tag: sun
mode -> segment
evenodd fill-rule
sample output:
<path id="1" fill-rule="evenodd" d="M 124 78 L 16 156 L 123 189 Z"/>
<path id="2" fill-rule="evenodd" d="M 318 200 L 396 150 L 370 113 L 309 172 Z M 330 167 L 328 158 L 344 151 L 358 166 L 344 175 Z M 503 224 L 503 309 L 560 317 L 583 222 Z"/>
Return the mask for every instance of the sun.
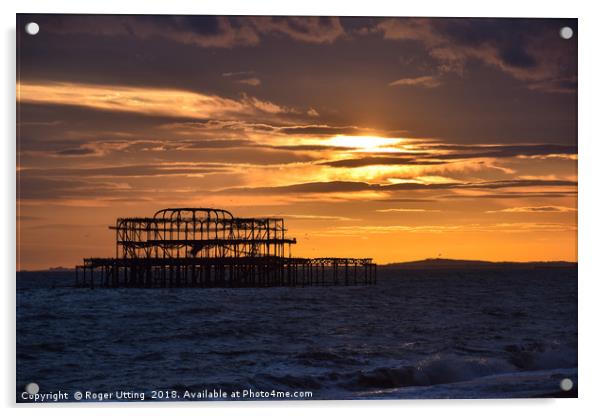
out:
<path id="1" fill-rule="evenodd" d="M 374 136 L 356 136 L 338 135 L 331 138 L 327 141 L 327 144 L 333 146 L 338 147 L 353 148 L 357 151 L 362 152 L 395 152 L 401 150 L 393 146 L 400 144 L 404 139 L 396 138 L 389 138 Z"/>

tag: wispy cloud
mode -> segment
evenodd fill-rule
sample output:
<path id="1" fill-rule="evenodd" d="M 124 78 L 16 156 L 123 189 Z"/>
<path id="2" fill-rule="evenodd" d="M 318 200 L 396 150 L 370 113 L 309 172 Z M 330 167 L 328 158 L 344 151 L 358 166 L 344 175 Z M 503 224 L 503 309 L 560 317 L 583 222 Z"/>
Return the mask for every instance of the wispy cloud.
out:
<path id="1" fill-rule="evenodd" d="M 488 213 L 555 213 L 576 212 L 577 210 L 573 208 L 562 206 L 526 206 L 522 207 L 515 207 L 502 209 L 498 210 L 494 210 L 486 211 Z"/>
<path id="2" fill-rule="evenodd" d="M 237 72 L 226 72 L 222 74 L 223 77 L 230 78 L 237 83 L 244 84 L 252 86 L 257 86 L 261 85 L 261 80 L 255 75 L 255 71 L 239 71 Z"/>
<path id="3" fill-rule="evenodd" d="M 554 198 L 558 198 L 569 197 L 574 198 L 577 192 L 576 190 L 571 190 L 567 191 L 549 191 L 543 192 L 539 191 L 517 192 L 510 192 L 480 193 L 476 194 L 472 193 L 468 194 L 450 194 L 440 195 L 439 198 L 444 200 L 447 199 L 471 199 L 475 200 L 482 199 L 493 199 L 491 200 L 500 199 L 504 200 L 519 199 L 531 199 Z"/>
<path id="4" fill-rule="evenodd" d="M 348 217 L 340 216 L 322 215 L 300 214 L 283 214 L 277 213 L 279 214 L 261 215 L 268 217 L 276 217 L 288 219 L 299 220 L 322 221 L 358 221 L 358 219 Z"/>
<path id="5" fill-rule="evenodd" d="M 392 208 L 390 209 L 379 209 L 375 211 L 378 212 L 383 213 L 404 212 L 441 212 L 441 210 L 425 209 L 421 209 L 415 208 L 417 209 L 411 208 Z"/>
<path id="6" fill-rule="evenodd" d="M 252 86 L 257 86 L 261 85 L 261 81 L 259 78 L 253 77 L 251 78 L 246 78 L 237 80 L 238 83 L 244 84 Z"/>
<path id="7" fill-rule="evenodd" d="M 406 156 L 391 157 L 369 157 L 335 160 L 324 162 L 321 164 L 333 167 L 350 168 L 378 165 L 438 165 L 447 163 L 446 161 L 428 160 L 422 160 Z"/>
<path id="8" fill-rule="evenodd" d="M 441 82 L 439 78 L 432 76 L 420 76 L 422 77 L 408 78 L 402 78 L 389 83 L 388 86 L 413 86 L 429 88 L 434 88 L 440 86 Z"/>
<path id="9" fill-rule="evenodd" d="M 255 71 L 233 71 L 231 72 L 226 72 L 222 73 L 222 76 L 225 77 L 237 77 L 254 75 L 255 73 Z"/>

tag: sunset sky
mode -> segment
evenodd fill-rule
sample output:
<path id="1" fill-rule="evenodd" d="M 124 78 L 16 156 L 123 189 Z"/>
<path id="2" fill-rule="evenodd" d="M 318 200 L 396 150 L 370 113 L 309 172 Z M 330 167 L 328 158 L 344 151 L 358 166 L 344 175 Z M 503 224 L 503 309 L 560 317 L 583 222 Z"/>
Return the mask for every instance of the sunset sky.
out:
<path id="1" fill-rule="evenodd" d="M 84 257 L 114 256 L 114 232 L 107 228 L 120 216 L 150 216 L 160 208 L 184 206 L 225 208 L 237 216 L 278 216 L 285 217 L 290 235 L 298 239 L 294 255 L 372 257 L 380 263 L 435 257 L 492 260 L 577 260 L 577 20 L 550 19 L 478 19 L 150 16 L 18 15 L 17 111 L 19 269 L 75 266 Z M 38 36 L 25 35 L 23 25 L 31 20 L 41 25 Z M 561 27 L 572 26 L 575 36 L 567 41 L 558 35 Z"/>

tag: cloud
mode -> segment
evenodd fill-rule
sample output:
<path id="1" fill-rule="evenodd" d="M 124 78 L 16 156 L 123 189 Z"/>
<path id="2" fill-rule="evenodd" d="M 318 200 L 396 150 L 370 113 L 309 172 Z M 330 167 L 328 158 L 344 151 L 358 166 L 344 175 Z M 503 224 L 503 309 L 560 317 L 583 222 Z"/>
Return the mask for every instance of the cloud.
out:
<path id="1" fill-rule="evenodd" d="M 480 145 L 476 144 L 471 146 L 457 145 L 445 145 L 419 142 L 413 146 L 411 153 L 407 152 L 406 144 L 402 142 L 401 146 L 404 153 L 392 156 L 388 153 L 381 154 L 377 152 L 371 152 L 371 156 L 325 161 L 321 165 L 344 168 L 353 168 L 378 165 L 441 165 L 469 159 L 495 159 L 519 157 L 538 158 L 553 158 L 572 159 L 576 158 L 577 150 L 576 146 L 555 145 L 549 144 L 525 145 Z"/>
<path id="2" fill-rule="evenodd" d="M 83 147 L 76 147 L 74 148 L 69 148 L 56 151 L 57 156 L 58 155 L 65 156 L 87 156 L 92 155 L 97 153 L 94 149 Z"/>
<path id="3" fill-rule="evenodd" d="M 250 187 L 228 188 L 217 192 L 221 194 L 292 194 L 315 193 L 339 193 L 344 192 L 385 191 L 442 190 L 465 189 L 496 189 L 530 187 L 574 187 L 578 184 L 572 181 L 552 180 L 505 180 L 500 181 L 460 182 L 438 183 L 431 183 L 409 182 L 382 185 L 380 184 L 371 184 L 364 182 L 342 181 L 316 182 L 301 183 L 282 186 L 248 188 Z"/>
<path id="4" fill-rule="evenodd" d="M 539 223 L 519 222 L 521 223 L 465 224 L 452 225 L 448 224 L 434 225 L 400 225 L 396 224 L 386 225 L 346 226 L 340 226 L 331 228 L 320 232 L 320 235 L 348 235 L 385 234 L 392 234 L 401 232 L 416 233 L 431 233 L 466 232 L 521 233 L 538 232 L 565 232 L 569 231 L 574 232 L 577 226 L 571 224 L 557 223 Z"/>
<path id="5" fill-rule="evenodd" d="M 376 165 L 438 165 L 448 163 L 443 161 L 416 160 L 411 157 L 399 156 L 401 157 L 367 157 L 352 159 L 346 159 L 323 162 L 321 164 L 327 166 L 345 168 L 352 168 Z"/>
<path id="6" fill-rule="evenodd" d="M 20 173 L 21 177 L 31 178 L 36 177 L 40 178 L 63 177 L 79 177 L 77 178 L 87 177 L 91 178 L 116 177 L 168 176 L 179 175 L 196 175 L 219 172 L 225 172 L 229 170 L 226 165 L 220 164 L 208 164 L 173 163 L 169 164 L 138 164 L 132 165 L 96 167 L 78 167 L 50 168 L 46 169 L 40 168 L 29 168 L 23 169 Z"/>
<path id="7" fill-rule="evenodd" d="M 424 209 L 404 208 L 393 208 L 389 209 L 379 209 L 374 211 L 382 213 L 403 212 L 441 212 L 441 210 Z"/>
<path id="8" fill-rule="evenodd" d="M 569 77 L 547 79 L 542 81 L 533 82 L 528 85 L 528 88 L 535 91 L 549 92 L 556 93 L 562 93 L 573 92 L 577 90 L 577 76 L 567 76 Z"/>
<path id="9" fill-rule="evenodd" d="M 267 215 L 257 215 L 263 217 L 277 217 L 287 219 L 301 220 L 324 221 L 357 221 L 357 219 L 341 216 L 316 215 L 296 214 L 271 214 Z"/>
<path id="10" fill-rule="evenodd" d="M 314 182 L 272 187 L 242 188 L 232 188 L 219 191 L 221 193 L 249 193 L 268 194 L 291 193 L 319 193 L 342 192 L 352 192 L 370 190 L 372 186 L 366 183 L 360 182 L 336 181 L 330 182 Z"/>
<path id="11" fill-rule="evenodd" d="M 255 71 L 236 71 L 232 72 L 226 72 L 222 73 L 222 76 L 225 77 L 234 77 L 247 76 L 254 75 L 255 73 Z"/>
<path id="12" fill-rule="evenodd" d="M 285 36 L 300 42 L 320 44 L 331 43 L 345 35 L 345 31 L 337 17 L 270 17 L 240 16 L 205 16 L 183 15 L 179 16 L 85 15 L 61 15 L 59 16 L 42 16 L 40 22 L 45 32 L 65 35 L 82 34 L 101 36 L 133 36 L 144 40 L 165 39 L 175 42 L 205 48 L 230 48 L 238 46 L 253 46 L 259 44 L 262 38 L 268 36 Z"/>
<path id="13" fill-rule="evenodd" d="M 574 92 L 576 88 L 576 42 L 561 39 L 557 32 L 562 22 L 545 20 L 537 21 L 530 19 L 514 19 L 510 21 L 504 19 L 404 18 L 391 18 L 380 21 L 371 28 L 365 28 L 361 33 L 379 33 L 387 40 L 414 42 L 422 44 L 436 64 L 439 73 L 454 73 L 462 75 L 471 60 L 480 62 L 500 70 L 519 80 L 525 81 L 530 89 L 548 92 Z M 572 20 L 568 22 L 576 29 L 576 20 Z"/>
<path id="14" fill-rule="evenodd" d="M 46 219 L 45 217 L 36 216 L 24 215 L 17 215 L 16 217 L 17 221 L 38 221 Z"/>
<path id="15" fill-rule="evenodd" d="M 130 112 L 150 115 L 195 118 L 224 118 L 236 116 L 252 116 L 271 115 L 288 113 L 293 115 L 303 112 L 244 94 L 240 99 L 223 98 L 219 96 L 181 90 L 111 85 L 41 82 L 20 82 L 17 86 L 17 97 L 20 102 L 30 103 L 63 105 L 87 107 L 103 111 Z"/>
<path id="16" fill-rule="evenodd" d="M 318 117 L 319 115 L 318 111 L 313 108 L 309 108 L 307 111 L 307 115 L 311 116 L 312 117 Z"/>
<path id="17" fill-rule="evenodd" d="M 345 35 L 345 31 L 338 17 L 256 17 L 249 18 L 258 32 L 264 34 L 278 34 L 285 35 L 295 40 L 309 43 L 326 44 L 332 43 Z"/>
<path id="18" fill-rule="evenodd" d="M 327 137 L 339 135 L 351 136 L 362 135 L 368 135 L 387 136 L 393 133 L 398 134 L 406 133 L 397 131 L 393 132 L 367 128 L 351 125 L 311 124 L 294 124 L 280 120 L 275 122 L 264 122 L 242 119 L 204 119 L 206 120 L 168 122 L 159 127 L 168 131 L 174 131 L 192 133 L 196 135 L 201 131 L 208 131 L 210 130 L 222 135 L 226 132 L 236 132 L 237 135 L 250 133 L 255 134 L 280 134 L 294 136 L 325 136 Z M 313 116 L 312 107 L 304 113 L 300 110 L 296 111 L 295 114 Z M 419 143 L 428 142 L 427 140 L 419 139 Z M 403 139 L 409 142 L 411 139 Z"/>
<path id="19" fill-rule="evenodd" d="M 242 102 L 251 108 L 259 110 L 262 112 L 271 114 L 290 113 L 297 113 L 298 111 L 275 104 L 269 101 L 261 100 L 255 97 L 250 96 L 243 94 Z"/>
<path id="20" fill-rule="evenodd" d="M 388 198 L 379 202 L 394 203 L 433 203 L 440 202 L 439 200 L 424 198 Z"/>
<path id="21" fill-rule="evenodd" d="M 471 146 L 459 145 L 432 145 L 428 146 L 428 150 L 435 151 L 441 150 L 450 152 L 443 154 L 434 154 L 433 157 L 439 159 L 458 159 L 481 158 L 507 158 L 524 156 L 529 157 L 541 156 L 546 157 L 558 155 L 577 155 L 577 145 L 536 144 L 514 145 L 482 145 L 476 144 Z"/>
<path id="22" fill-rule="evenodd" d="M 529 198 L 547 198 L 570 197 L 575 197 L 577 191 L 553 191 L 541 192 L 504 192 L 472 194 L 448 194 L 439 196 L 440 199 L 506 199 Z"/>
<path id="23" fill-rule="evenodd" d="M 337 151 L 354 150 L 357 148 L 351 147 L 346 147 L 330 145 L 310 144 L 301 144 L 297 145 L 282 145 L 270 146 L 266 145 L 265 147 L 281 150 L 302 151 L 321 151 L 330 150 Z"/>
<path id="24" fill-rule="evenodd" d="M 392 234 L 401 232 L 418 233 L 427 233 L 458 232 L 465 231 L 466 226 L 458 225 L 425 225 L 421 226 L 392 224 L 390 225 L 378 226 L 374 225 L 358 226 L 344 226 L 334 227 L 320 232 L 323 235 L 355 235 L 378 234 Z"/>
<path id="25" fill-rule="evenodd" d="M 562 206 L 527 206 L 525 207 L 516 207 L 490 211 L 485 211 L 488 213 L 544 213 L 559 213 L 574 212 L 578 211 L 574 208 Z"/>
<path id="26" fill-rule="evenodd" d="M 19 200 L 46 199 L 66 199 L 77 196 L 92 199 L 91 196 L 95 196 L 103 194 L 112 194 L 116 192 L 123 191 L 132 192 L 128 185 L 112 182 L 87 181 L 79 179 L 72 179 L 37 177 L 26 175 L 20 173 L 19 176 L 17 195 Z"/>
<path id="27" fill-rule="evenodd" d="M 239 71 L 237 72 L 228 72 L 222 73 L 222 77 L 231 78 L 235 82 L 252 86 L 257 86 L 261 85 L 261 81 L 258 77 L 254 76 L 256 71 Z"/>
<path id="28" fill-rule="evenodd" d="M 244 46 L 249 46 L 258 44 L 260 40 L 259 33 L 250 25 L 238 25 L 235 20 L 222 16 L 156 16 L 142 15 L 138 16 L 116 15 L 63 15 L 48 17 L 44 16 L 40 23 L 48 33 L 55 33 L 63 35 L 82 34 L 100 36 L 134 36 L 140 39 L 149 40 L 160 38 L 180 43 L 194 45 L 200 47 L 229 48 L 237 45 Z"/>
<path id="29" fill-rule="evenodd" d="M 190 149 L 210 149 L 225 148 L 248 147 L 258 147 L 257 143 L 250 140 L 244 139 L 211 139 L 209 140 L 200 140 L 177 142 L 173 145 L 179 150 Z"/>
<path id="30" fill-rule="evenodd" d="M 254 77 L 252 78 L 246 78 L 238 80 L 235 82 L 252 86 L 257 86 L 261 85 L 261 80 L 258 78 Z"/>
<path id="31" fill-rule="evenodd" d="M 402 78 L 394 81 L 388 84 L 390 86 L 415 86 L 429 88 L 433 88 L 437 87 L 441 85 L 441 81 L 437 77 L 429 76 L 420 76 L 422 77 L 408 78 Z"/>
<path id="32" fill-rule="evenodd" d="M 65 157 L 85 159 L 90 157 L 99 158 L 106 157 L 110 158 L 124 156 L 130 158 L 135 154 L 139 161 L 148 158 L 154 160 L 158 157 L 178 161 L 172 157 L 181 158 L 188 154 L 187 159 L 198 159 L 202 157 L 208 163 L 213 159 L 225 162 L 229 162 L 228 158 L 223 156 L 233 155 L 232 161 L 241 161 L 237 154 L 240 149 L 244 155 L 243 159 L 250 163 L 259 162 L 264 166 L 266 162 L 279 164 L 284 163 L 323 160 L 323 155 L 307 156 L 306 152 L 323 152 L 327 151 L 338 152 L 355 150 L 355 148 L 321 144 L 301 144 L 281 145 L 271 144 L 267 141 L 260 143 L 254 140 L 243 138 L 239 139 L 231 138 L 226 139 L 212 138 L 207 138 L 203 135 L 193 136 L 188 134 L 183 138 L 126 140 L 128 139 L 106 141 L 102 138 L 89 140 L 76 145 L 73 141 L 65 146 L 61 141 L 54 143 L 46 141 L 44 149 L 21 149 L 21 155 L 28 155 L 32 157 Z M 189 151 L 203 151 L 202 156 Z M 230 150 L 227 154 L 220 150 Z M 278 158 L 278 155 L 287 156 Z"/>
<path id="33" fill-rule="evenodd" d="M 326 136 L 337 135 L 351 135 L 361 133 L 362 129 L 355 126 L 342 126 L 320 125 L 301 125 L 297 126 L 281 127 L 279 131 L 285 134 L 294 135 L 322 135 Z"/>
<path id="34" fill-rule="evenodd" d="M 79 144 L 78 146 L 72 145 L 68 147 L 55 150 L 51 156 L 68 156 L 75 157 L 104 156 L 115 151 L 124 151 L 142 144 L 148 145 L 150 142 L 139 140 L 133 140 L 129 141 L 121 140 L 106 140 L 93 141 Z M 151 143 L 156 146 L 156 142 Z"/>
<path id="35" fill-rule="evenodd" d="M 496 189 L 522 187 L 550 187 L 577 186 L 577 183 L 572 181 L 552 180 L 500 180 L 496 181 L 463 182 L 423 184 L 419 183 L 404 183 L 381 186 L 381 188 L 386 188 L 390 190 L 405 190 L 428 189 Z"/>

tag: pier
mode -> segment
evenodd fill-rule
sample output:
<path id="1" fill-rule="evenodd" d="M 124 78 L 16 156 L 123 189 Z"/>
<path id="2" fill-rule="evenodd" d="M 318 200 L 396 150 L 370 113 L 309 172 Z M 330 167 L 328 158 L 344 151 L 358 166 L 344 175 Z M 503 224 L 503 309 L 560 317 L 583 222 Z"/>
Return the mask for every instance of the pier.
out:
<path id="1" fill-rule="evenodd" d="M 207 208 L 168 208 L 156 212 L 153 217 L 117 218 L 115 226 L 109 227 L 116 232 L 116 254 L 114 258 L 85 258 L 81 265 L 76 266 L 76 286 L 113 288 L 130 287 L 151 288 L 198 287 L 247 287 L 369 285 L 376 284 L 376 264 L 369 258 L 342 258 L 338 257 L 302 258 L 292 256 L 291 246 L 296 244 L 296 239 L 287 237 L 283 218 L 237 218 L 226 210 Z"/>

